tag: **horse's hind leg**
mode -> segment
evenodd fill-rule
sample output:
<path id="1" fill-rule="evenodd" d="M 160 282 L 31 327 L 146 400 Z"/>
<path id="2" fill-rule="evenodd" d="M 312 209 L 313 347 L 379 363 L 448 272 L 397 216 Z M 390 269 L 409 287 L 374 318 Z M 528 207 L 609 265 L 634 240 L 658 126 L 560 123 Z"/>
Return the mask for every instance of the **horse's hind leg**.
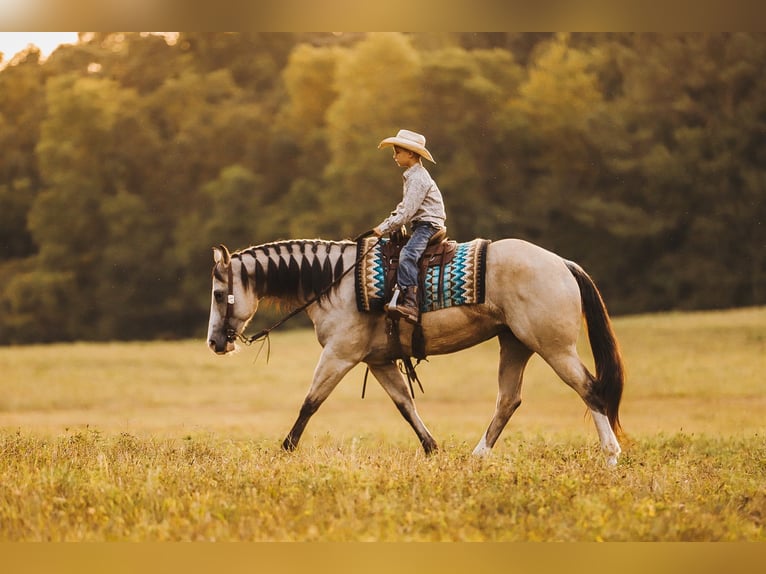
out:
<path id="1" fill-rule="evenodd" d="M 430 454 L 437 449 L 437 443 L 423 422 L 418 413 L 404 378 L 394 363 L 388 363 L 380 365 L 369 365 L 370 370 L 393 401 L 405 420 L 410 424 L 417 435 L 426 454 Z"/>
<path id="2" fill-rule="evenodd" d="M 499 335 L 500 347 L 499 385 L 495 413 L 485 433 L 475 448 L 473 454 L 479 456 L 485 456 L 489 454 L 510 418 L 521 403 L 521 389 L 524 370 L 532 352 L 517 339 L 509 330 Z"/>
<path id="3" fill-rule="evenodd" d="M 603 405 L 594 390 L 595 380 L 578 356 L 573 345 L 568 351 L 544 358 L 559 376 L 580 395 L 591 413 L 599 436 L 601 448 L 607 459 L 607 465 L 612 466 L 616 465 L 621 449 L 615 433 L 611 426 Z"/>
<path id="4" fill-rule="evenodd" d="M 309 420 L 340 381 L 358 362 L 336 356 L 330 348 L 326 347 L 323 351 L 315 371 L 311 386 L 305 398 L 296 421 L 282 444 L 282 448 L 287 451 L 293 451 L 297 446 L 301 436 Z"/>

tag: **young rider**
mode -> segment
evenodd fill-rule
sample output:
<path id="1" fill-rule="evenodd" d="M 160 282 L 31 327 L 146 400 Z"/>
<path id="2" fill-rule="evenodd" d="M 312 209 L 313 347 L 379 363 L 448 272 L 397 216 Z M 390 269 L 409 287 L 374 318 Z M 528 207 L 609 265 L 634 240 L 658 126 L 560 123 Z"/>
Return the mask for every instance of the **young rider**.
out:
<path id="1" fill-rule="evenodd" d="M 403 168 L 403 198 L 389 217 L 374 228 L 373 232 L 379 237 L 398 229 L 403 225 L 410 224 L 412 234 L 400 254 L 397 275 L 397 287 L 390 303 L 385 306 L 387 313 L 394 318 L 403 318 L 409 322 L 416 323 L 420 314 L 417 294 L 418 274 L 418 261 L 425 250 L 431 237 L 445 226 L 446 214 L 441 193 L 435 182 L 423 165 L 422 156 L 435 164 L 432 154 L 425 147 L 426 139 L 423 135 L 407 130 L 399 130 L 396 136 L 387 138 L 381 141 L 377 148 L 392 146 L 394 150 L 393 158 L 397 165 Z"/>

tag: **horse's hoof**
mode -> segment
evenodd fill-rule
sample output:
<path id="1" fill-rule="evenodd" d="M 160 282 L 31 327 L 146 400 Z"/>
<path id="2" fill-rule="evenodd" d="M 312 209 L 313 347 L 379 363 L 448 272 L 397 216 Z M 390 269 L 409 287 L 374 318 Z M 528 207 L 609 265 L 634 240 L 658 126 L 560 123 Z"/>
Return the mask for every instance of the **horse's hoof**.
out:
<path id="1" fill-rule="evenodd" d="M 491 453 L 491 447 L 487 446 L 485 437 L 483 437 L 472 452 L 473 456 L 481 458 L 487 458 Z"/>
<path id="2" fill-rule="evenodd" d="M 294 452 L 297 446 L 293 441 L 288 438 L 286 438 L 281 445 L 283 450 L 287 452 Z"/>

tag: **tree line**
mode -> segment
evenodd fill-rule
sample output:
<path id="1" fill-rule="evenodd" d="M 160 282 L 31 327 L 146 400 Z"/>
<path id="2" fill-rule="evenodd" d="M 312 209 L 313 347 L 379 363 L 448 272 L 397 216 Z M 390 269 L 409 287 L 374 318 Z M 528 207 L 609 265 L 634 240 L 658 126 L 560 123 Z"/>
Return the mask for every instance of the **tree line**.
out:
<path id="1" fill-rule="evenodd" d="M 403 127 L 425 134 L 437 164 L 428 167 L 444 193 L 450 236 L 456 239 L 520 237 L 581 263 L 595 277 L 613 314 L 766 304 L 766 40 L 765 34 L 332 33 L 182 33 L 172 36 L 132 33 L 82 33 L 77 44 L 61 47 L 43 61 L 35 48 L 24 51 L 0 72 L 0 343 L 202 336 L 208 312 L 212 245 L 224 243 L 233 249 L 285 238 L 347 239 L 380 223 L 401 197 L 399 170 L 376 143 Z"/>

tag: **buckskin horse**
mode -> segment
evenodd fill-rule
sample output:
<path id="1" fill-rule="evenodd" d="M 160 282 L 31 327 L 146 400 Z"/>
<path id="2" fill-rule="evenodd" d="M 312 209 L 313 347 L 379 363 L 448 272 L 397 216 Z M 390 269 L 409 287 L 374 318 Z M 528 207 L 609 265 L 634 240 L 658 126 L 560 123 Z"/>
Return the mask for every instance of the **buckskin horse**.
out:
<path id="1" fill-rule="evenodd" d="M 605 303 L 592 279 L 579 265 L 524 240 L 506 239 L 490 242 L 485 251 L 484 295 L 482 303 L 457 305 L 421 314 L 426 355 L 452 354 L 497 336 L 500 346 L 499 383 L 495 412 L 472 454 L 488 456 L 514 411 L 520 406 L 523 372 L 533 352 L 541 356 L 567 385 L 576 391 L 591 413 L 608 466 L 615 466 L 621 450 L 617 437 L 620 432 L 619 410 L 624 384 L 624 367 Z M 294 451 L 309 420 L 341 380 L 356 364 L 365 363 L 415 432 L 427 455 L 436 450 L 438 445 L 418 413 L 407 383 L 390 351 L 384 312 L 360 312 L 357 303 L 357 291 L 352 270 L 362 258 L 361 244 L 350 241 L 288 240 L 255 246 L 232 253 L 223 245 L 213 248 L 212 298 L 207 338 L 209 348 L 218 355 L 232 352 L 263 298 L 298 306 L 305 305 L 322 350 L 311 384 L 296 421 L 281 445 L 285 450 Z M 575 347 L 584 315 L 595 364 L 595 376 L 582 362 Z M 399 339 L 403 353 L 412 355 L 412 326 L 402 322 Z"/>

